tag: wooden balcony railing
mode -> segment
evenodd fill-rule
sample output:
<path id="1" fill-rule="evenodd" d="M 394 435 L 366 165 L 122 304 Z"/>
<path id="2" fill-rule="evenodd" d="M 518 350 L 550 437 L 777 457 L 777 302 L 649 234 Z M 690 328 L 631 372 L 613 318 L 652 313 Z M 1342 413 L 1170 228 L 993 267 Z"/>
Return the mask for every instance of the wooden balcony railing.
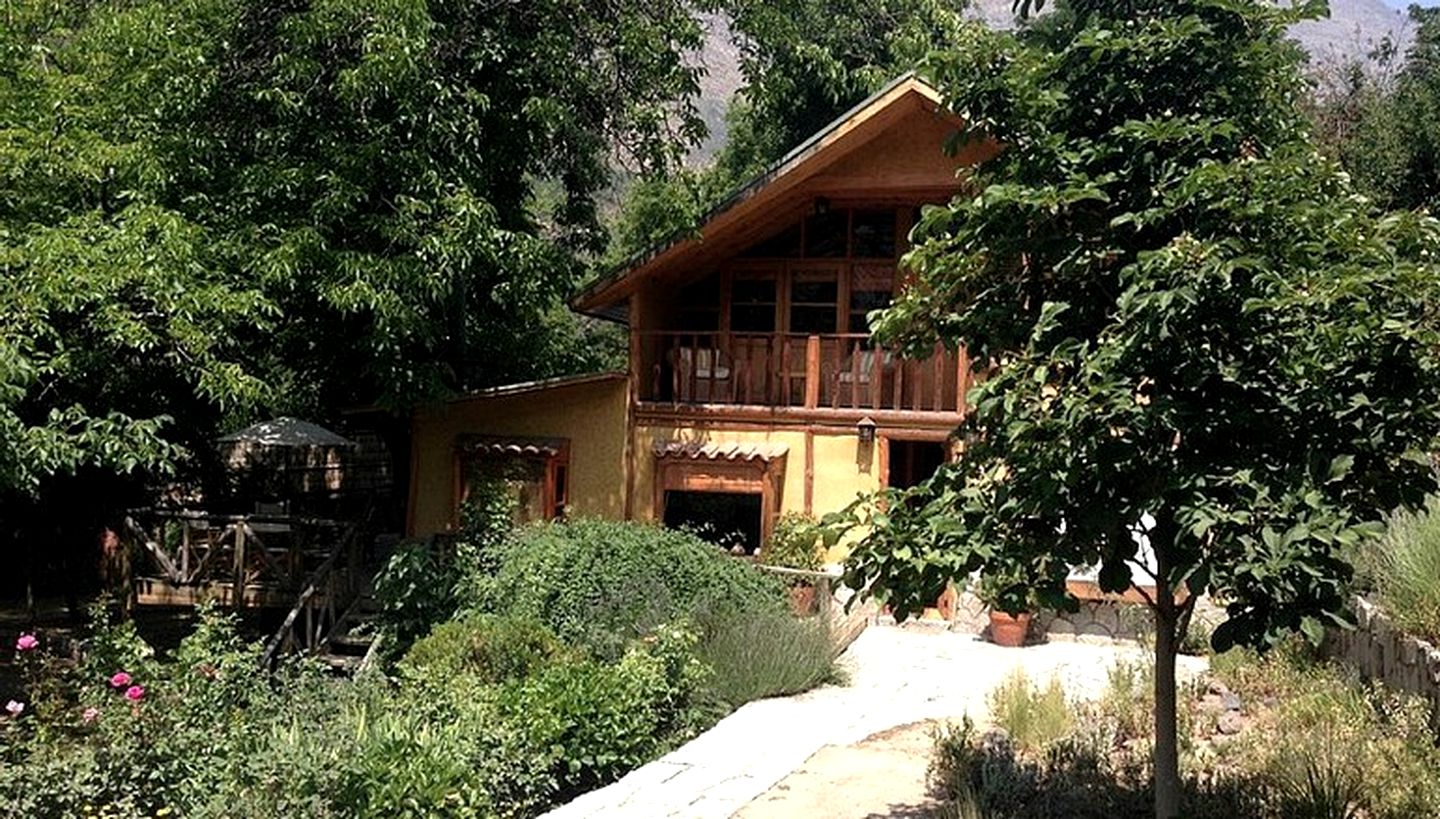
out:
<path id="1" fill-rule="evenodd" d="M 828 334 L 824 335 L 669 332 L 640 332 L 637 366 L 641 400 L 677 404 L 753 405 L 815 409 L 819 408 L 960 413 L 967 379 L 966 358 L 937 345 L 933 355 L 925 360 L 906 359 L 878 345 L 866 334 Z"/>

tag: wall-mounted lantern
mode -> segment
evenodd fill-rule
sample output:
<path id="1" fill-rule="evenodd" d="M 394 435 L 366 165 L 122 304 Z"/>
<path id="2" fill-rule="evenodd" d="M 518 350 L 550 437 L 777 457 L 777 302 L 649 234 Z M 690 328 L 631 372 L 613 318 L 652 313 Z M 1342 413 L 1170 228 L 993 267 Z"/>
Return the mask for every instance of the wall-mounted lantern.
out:
<path id="1" fill-rule="evenodd" d="M 875 421 L 867 416 L 859 420 L 856 425 L 859 441 L 863 444 L 874 444 L 877 426 Z"/>

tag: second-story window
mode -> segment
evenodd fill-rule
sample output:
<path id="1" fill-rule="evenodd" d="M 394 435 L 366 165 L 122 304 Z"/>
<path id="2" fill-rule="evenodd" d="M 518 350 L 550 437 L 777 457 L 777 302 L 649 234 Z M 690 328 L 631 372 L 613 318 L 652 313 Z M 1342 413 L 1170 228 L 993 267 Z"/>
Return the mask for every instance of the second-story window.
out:
<path id="1" fill-rule="evenodd" d="M 770 333 L 775 331 L 777 302 L 776 280 L 772 277 L 742 277 L 737 275 L 731 285 L 730 330 L 736 333 Z"/>
<path id="2" fill-rule="evenodd" d="M 860 259 L 893 259 L 897 248 L 897 213 L 892 208 L 881 210 L 855 210 L 852 216 L 850 257 Z"/>
<path id="3" fill-rule="evenodd" d="M 796 271 L 792 274 L 790 286 L 789 332 L 801 334 L 831 334 L 836 332 L 839 293 L 838 276 L 833 270 L 825 271 Z"/>
<path id="4" fill-rule="evenodd" d="M 868 314 L 873 311 L 883 309 L 891 305 L 892 299 L 894 274 L 892 267 L 886 266 L 868 267 L 856 264 L 852 276 L 847 331 L 853 333 L 869 333 Z"/>

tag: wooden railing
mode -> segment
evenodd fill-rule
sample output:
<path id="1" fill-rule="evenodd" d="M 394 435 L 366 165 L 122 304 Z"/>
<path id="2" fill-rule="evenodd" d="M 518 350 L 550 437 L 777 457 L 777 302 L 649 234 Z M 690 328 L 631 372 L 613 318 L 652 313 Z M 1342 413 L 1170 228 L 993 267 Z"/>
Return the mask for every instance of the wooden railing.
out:
<path id="1" fill-rule="evenodd" d="M 337 600 L 350 595 L 341 594 L 343 587 L 338 583 L 336 568 L 343 550 L 335 550 L 316 570 L 290 610 L 277 631 L 266 643 L 262 657 L 262 666 L 271 669 L 280 653 L 291 653 L 300 648 L 314 649 L 322 643 L 324 638 L 337 623 Z"/>
<path id="2" fill-rule="evenodd" d="M 640 400 L 678 404 L 719 404 L 782 407 L 955 413 L 961 411 L 968 374 L 966 357 L 937 346 L 932 356 L 923 360 L 907 359 L 874 343 L 866 334 L 827 334 L 823 335 L 672 332 L 639 332 L 638 367 Z"/>
<path id="3" fill-rule="evenodd" d="M 346 583 L 352 581 L 360 561 L 354 526 L 327 520 L 294 516 L 242 515 L 219 515 L 193 510 L 135 509 L 125 518 L 125 534 L 137 556 L 133 581 L 150 589 L 173 590 L 175 602 L 189 599 L 181 593 L 192 593 L 198 597 L 208 592 L 237 606 L 246 604 L 248 590 L 279 594 L 291 600 L 321 566 L 336 560 Z"/>

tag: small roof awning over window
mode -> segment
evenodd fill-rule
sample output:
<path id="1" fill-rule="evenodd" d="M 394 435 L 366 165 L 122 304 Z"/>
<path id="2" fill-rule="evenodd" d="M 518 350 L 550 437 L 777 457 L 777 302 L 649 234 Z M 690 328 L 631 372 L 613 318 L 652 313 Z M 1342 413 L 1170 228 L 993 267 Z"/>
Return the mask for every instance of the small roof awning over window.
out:
<path id="1" fill-rule="evenodd" d="M 463 453 L 482 456 L 498 457 L 551 458 L 560 456 L 568 448 L 566 439 L 550 438 L 504 437 L 490 436 L 467 436 L 459 441 L 456 448 Z"/>
<path id="2" fill-rule="evenodd" d="M 656 458 L 667 458 L 697 460 L 768 463 L 784 457 L 789 450 L 785 444 L 769 443 L 708 443 L 658 440 L 654 442 L 653 450 Z"/>

